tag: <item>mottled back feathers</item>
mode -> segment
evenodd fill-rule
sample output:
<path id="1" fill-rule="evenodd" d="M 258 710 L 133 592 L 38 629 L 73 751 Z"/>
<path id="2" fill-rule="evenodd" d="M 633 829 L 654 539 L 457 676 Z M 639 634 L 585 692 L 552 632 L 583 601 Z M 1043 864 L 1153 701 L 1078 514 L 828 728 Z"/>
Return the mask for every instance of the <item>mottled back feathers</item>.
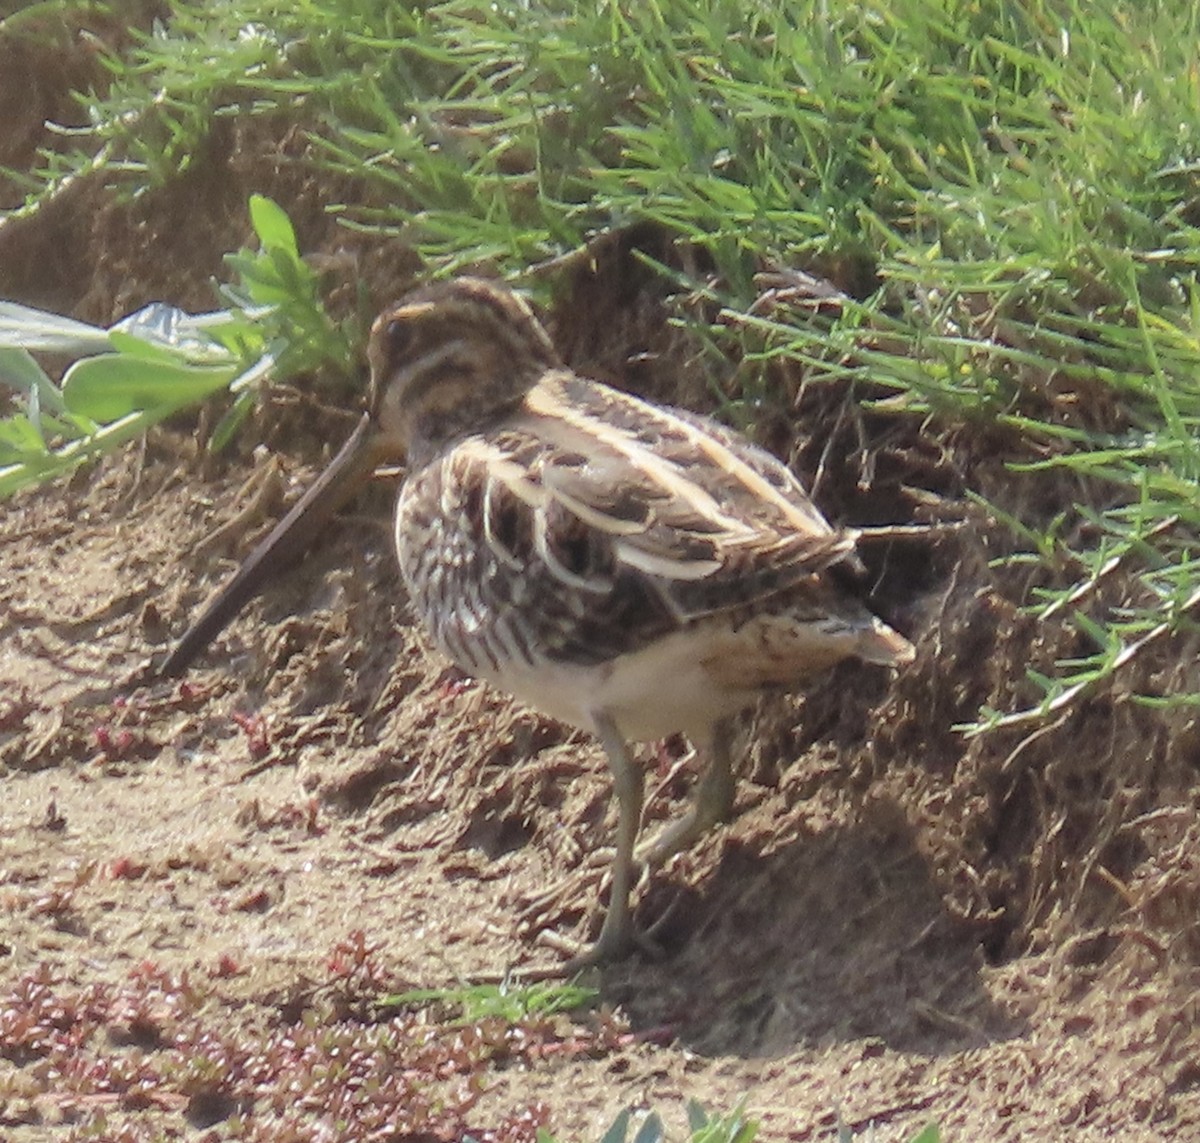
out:
<path id="1" fill-rule="evenodd" d="M 402 569 L 432 622 L 435 637 L 455 658 L 471 660 L 470 642 L 491 660 L 513 653 L 530 662 L 542 658 L 589 665 L 634 652 L 659 638 L 707 619 L 737 626 L 760 612 L 790 612 L 797 620 L 820 619 L 841 606 L 856 623 L 866 616 L 860 604 L 841 597 L 821 573 L 853 552 L 854 535 L 833 531 L 783 464 L 737 435 L 706 420 L 655 406 L 560 369 L 545 374 L 511 413 L 476 433 L 466 434 L 434 461 L 410 475 L 400 496 L 398 530 Z M 513 606 L 521 610 L 520 632 L 499 635 L 491 629 L 513 626 Z"/>

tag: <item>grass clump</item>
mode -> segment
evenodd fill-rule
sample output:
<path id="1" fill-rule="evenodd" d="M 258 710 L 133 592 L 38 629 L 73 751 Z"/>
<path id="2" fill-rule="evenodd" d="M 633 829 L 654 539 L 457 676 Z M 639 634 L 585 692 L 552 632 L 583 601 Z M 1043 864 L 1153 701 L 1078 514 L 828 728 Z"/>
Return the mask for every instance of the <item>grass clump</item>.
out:
<path id="1" fill-rule="evenodd" d="M 176 5 L 135 43 L 106 53 L 107 83 L 85 99 L 89 126 L 44 155 L 38 184 L 16 215 L 34 213 L 74 177 L 103 177 L 135 195 L 184 171 L 224 119 L 278 116 L 308 132 L 313 167 L 352 176 L 361 196 L 329 206 L 350 226 L 404 237 L 435 276 L 485 264 L 514 276 L 625 223 L 655 221 L 703 256 L 679 284 L 708 298 L 716 320 L 695 332 L 711 347 L 716 381 L 749 421 L 769 397 L 772 362 L 801 370 L 805 385 L 846 384 L 876 411 L 969 426 L 1007 439 L 1027 510 L 993 502 L 993 516 L 1011 521 L 1016 559 L 1034 568 L 1034 615 L 1068 626 L 1079 655 L 1033 665 L 1026 711 L 981 710 L 973 730 L 1046 719 L 1187 622 L 1195 611 L 1200 339 L 1200 199 L 1197 181 L 1200 99 L 1191 58 L 1200 19 L 1194 5 L 1042 1 L 959 5 L 920 0 L 903 8 L 662 0 L 641 6 L 452 2 L 406 7 L 375 0 L 228 0 L 204 6 Z M 1094 588 L 1115 565 L 1136 578 L 1137 590 L 1116 609 Z M 797 269 L 822 285 L 824 306 L 795 286 Z"/>
<path id="2" fill-rule="evenodd" d="M 513 1023 L 571 1012 L 591 1005 L 598 996 L 597 990 L 569 983 L 539 982 L 525 985 L 471 985 L 453 989 L 446 988 L 411 990 L 386 996 L 381 1002 L 386 1007 L 436 1006 L 459 1010 L 458 1022 L 471 1023 L 488 1018 L 497 1018 Z"/>

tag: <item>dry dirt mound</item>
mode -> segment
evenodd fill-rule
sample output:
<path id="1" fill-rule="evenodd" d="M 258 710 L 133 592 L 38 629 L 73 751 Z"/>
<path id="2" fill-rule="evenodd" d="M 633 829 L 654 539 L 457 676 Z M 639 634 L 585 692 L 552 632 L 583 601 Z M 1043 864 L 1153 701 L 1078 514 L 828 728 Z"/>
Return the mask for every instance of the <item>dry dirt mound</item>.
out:
<path id="1" fill-rule="evenodd" d="M 1055 512 L 1082 490 L 1020 485 L 1003 464 L 1021 442 L 984 432 L 860 415 L 846 393 L 812 392 L 784 371 L 759 433 L 812 479 L 829 514 L 854 522 L 959 517 L 969 528 L 867 553 L 879 606 L 920 644 L 918 662 L 898 677 L 846 667 L 807 695 L 767 705 L 747 721 L 738 821 L 666 869 L 639 900 L 638 920 L 655 928 L 662 959 L 637 958 L 602 974 L 600 996 L 623 1031 L 591 1053 L 532 1056 L 490 1073 L 472 1121 L 495 1125 L 542 1100 L 557 1133 L 596 1138 L 622 1104 L 676 1110 L 683 1095 L 726 1109 L 744 1095 L 768 1138 L 829 1139 L 834 1122 L 881 1124 L 880 1138 L 904 1139 L 931 1118 L 953 1139 L 1016 1139 L 1060 1131 L 1074 1138 L 1195 1139 L 1200 1126 L 1195 997 L 1200 957 L 1196 721 L 1101 692 L 1036 732 L 966 739 L 952 728 L 987 704 L 1004 709 L 1026 700 L 1025 663 L 1065 638 L 1021 613 L 1032 584 L 990 563 L 1011 541 L 962 499 L 968 487 L 1015 511 Z M 183 684 L 131 685 L 346 430 L 344 418 L 309 402 L 270 411 L 266 440 L 284 456 L 277 495 L 242 485 L 263 461 L 250 453 L 211 466 L 197 458 L 192 425 L 180 424 L 59 486 L 22 494 L 0 514 L 0 755 L 6 795 L 0 808 L 0 1119 L 5 1139 L 61 1138 L 64 1125 L 106 1121 L 126 1138 L 189 1137 L 243 1109 L 66 1095 L 22 1020 L 26 1005 L 180 973 L 208 983 L 201 1011 L 252 1038 L 303 1025 L 331 963 L 366 932 L 390 981 L 430 987 L 556 954 L 536 943 L 543 929 L 581 938 L 597 923 L 594 854 L 607 844 L 613 822 L 602 756 L 594 743 L 522 710 L 428 656 L 412 626 L 387 543 L 390 488 L 371 491 L 301 571 L 275 586 Z M 154 297 L 198 305 L 221 252 L 239 244 L 247 193 L 261 190 L 285 201 L 310 249 L 344 253 L 348 242 L 320 216 L 323 188 L 285 175 L 276 150 L 233 137 L 214 141 L 212 161 L 161 194 L 123 205 L 86 186 L 61 210 L 0 230 L 0 294 L 103 320 Z M 662 291 L 623 248 L 606 252 L 588 275 L 564 282 L 552 326 L 578 367 L 692 406 L 710 399 L 687 345 L 665 327 Z M 645 758 L 654 776 L 649 820 L 679 813 L 693 774 L 684 745 L 670 741 Z M 399 289 L 406 251 L 363 245 L 353 269 L 380 298 Z M 1178 645 L 1139 665 L 1138 691 L 1167 686 L 1195 657 Z M 88 1050 L 128 1068 L 167 1049 L 134 1031 Z M 80 240 L 68 274 L 53 252 Z"/>

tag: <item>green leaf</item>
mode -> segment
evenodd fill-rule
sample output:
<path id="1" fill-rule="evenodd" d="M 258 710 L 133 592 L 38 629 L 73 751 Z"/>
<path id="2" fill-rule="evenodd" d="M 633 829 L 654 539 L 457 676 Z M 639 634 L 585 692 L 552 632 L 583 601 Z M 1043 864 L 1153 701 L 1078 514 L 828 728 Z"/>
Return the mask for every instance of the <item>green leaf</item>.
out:
<path id="1" fill-rule="evenodd" d="M 112 347 L 118 354 L 133 358 L 161 363 L 173 366 L 180 363 L 180 356 L 179 352 L 163 345 L 149 342 L 140 337 L 115 329 L 109 332 L 109 340 Z"/>
<path id="2" fill-rule="evenodd" d="M 601 1143 L 625 1143 L 632 1113 L 626 1108 L 620 1111 L 601 1139 Z"/>
<path id="3" fill-rule="evenodd" d="M 166 414 L 161 410 L 154 412 L 145 412 L 133 414 L 101 427 L 88 435 L 72 441 L 57 450 L 30 458 L 21 463 L 0 467 L 0 499 L 23 487 L 67 474 L 89 459 L 102 455 L 139 436 Z"/>
<path id="4" fill-rule="evenodd" d="M 106 354 L 79 361 L 68 370 L 63 382 L 63 392 L 68 410 L 100 422 L 110 422 L 136 411 L 179 406 L 198 401 L 227 386 L 238 373 L 237 367 L 203 367 L 153 361 L 124 354 Z"/>
<path id="5" fill-rule="evenodd" d="M 46 444 L 37 428 L 27 416 L 15 415 L 0 422 L 0 463 L 10 463 L 27 458 L 46 454 Z"/>
<path id="6" fill-rule="evenodd" d="M 30 393 L 44 384 L 52 384 L 49 378 L 29 353 L 23 349 L 9 348 L 0 348 L 0 382 L 19 392 Z"/>
<path id="7" fill-rule="evenodd" d="M 687 1115 L 693 1143 L 752 1143 L 758 1131 L 758 1124 L 744 1116 L 744 1099 L 726 1116 L 709 1115 L 696 1100 L 690 1099 L 687 1106 Z"/>
<path id="8" fill-rule="evenodd" d="M 257 395 L 253 390 L 243 389 L 237 396 L 234 402 L 213 430 L 208 443 L 208 451 L 215 454 L 221 452 L 230 441 L 253 407 Z"/>
<path id="9" fill-rule="evenodd" d="M 108 346 L 108 331 L 60 315 L 5 301 L 0 301 L 0 347 L 74 354 L 102 350 Z"/>
<path id="10" fill-rule="evenodd" d="M 39 408 L 45 412 L 60 413 L 66 410 L 62 395 L 49 377 L 35 360 L 25 349 L 2 347 L 0 351 L 0 382 L 29 395 L 31 400 L 36 399 Z"/>
<path id="11" fill-rule="evenodd" d="M 255 194 L 250 197 L 249 210 L 253 227 L 264 249 L 285 251 L 295 259 L 299 258 L 298 245 L 294 229 L 286 212 L 275 202 L 265 196 Z"/>
<path id="12" fill-rule="evenodd" d="M 662 1143 L 665 1138 L 665 1133 L 661 1118 L 655 1113 L 650 1113 L 643 1122 L 635 1135 L 633 1143 Z"/>

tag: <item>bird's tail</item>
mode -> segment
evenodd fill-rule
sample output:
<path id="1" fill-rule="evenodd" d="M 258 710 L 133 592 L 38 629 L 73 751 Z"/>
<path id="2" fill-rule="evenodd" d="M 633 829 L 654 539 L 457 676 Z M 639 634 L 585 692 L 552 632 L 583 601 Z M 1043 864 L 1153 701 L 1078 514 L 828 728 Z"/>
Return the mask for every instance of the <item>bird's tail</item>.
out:
<path id="1" fill-rule="evenodd" d="M 911 662 L 915 657 L 915 648 L 909 640 L 876 617 L 872 615 L 870 624 L 865 626 L 860 632 L 856 651 L 857 657 L 869 663 L 887 666 L 901 666 Z"/>

